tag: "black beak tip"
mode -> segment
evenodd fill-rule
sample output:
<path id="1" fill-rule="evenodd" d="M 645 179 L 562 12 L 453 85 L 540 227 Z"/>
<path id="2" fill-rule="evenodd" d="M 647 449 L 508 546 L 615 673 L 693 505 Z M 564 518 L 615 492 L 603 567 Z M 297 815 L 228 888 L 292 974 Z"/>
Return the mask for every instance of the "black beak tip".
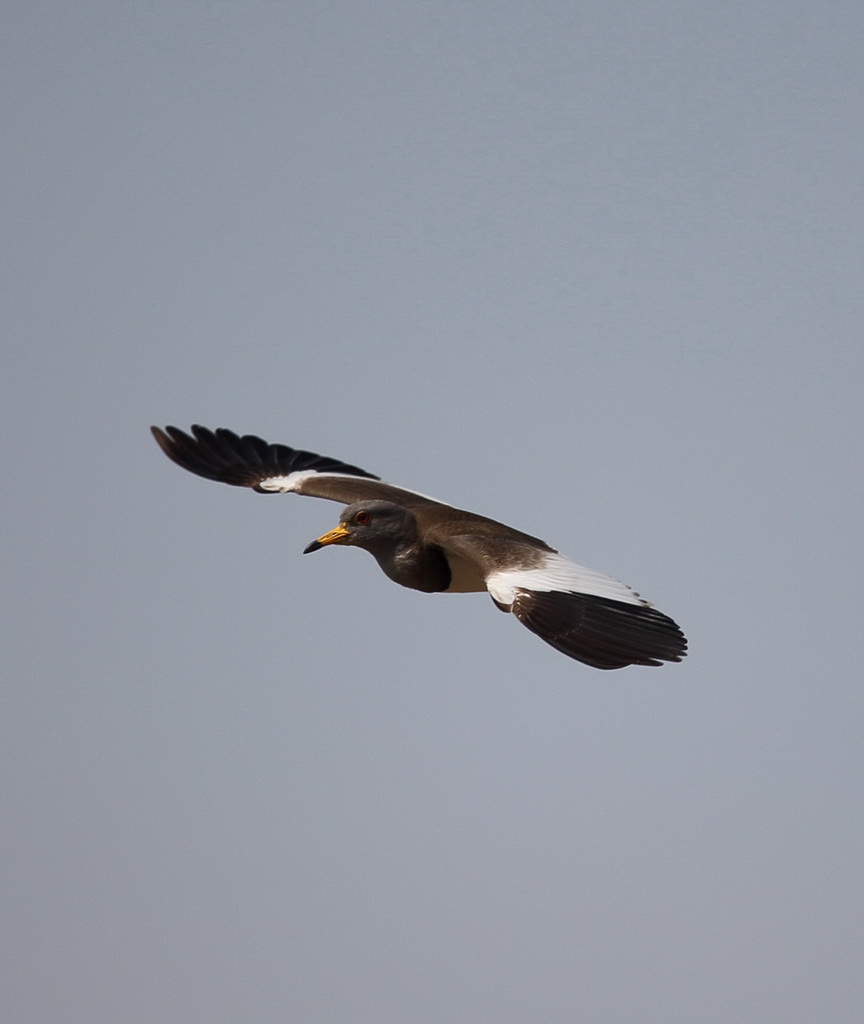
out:
<path id="1" fill-rule="evenodd" d="M 311 553 L 323 547 L 324 546 L 318 540 L 314 540 L 303 550 L 303 554 Z"/>

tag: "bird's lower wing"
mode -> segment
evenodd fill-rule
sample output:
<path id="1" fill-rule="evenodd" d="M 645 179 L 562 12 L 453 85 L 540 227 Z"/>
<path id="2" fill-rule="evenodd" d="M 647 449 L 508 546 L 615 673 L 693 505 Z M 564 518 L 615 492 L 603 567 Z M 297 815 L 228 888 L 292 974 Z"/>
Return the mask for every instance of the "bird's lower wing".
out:
<path id="1" fill-rule="evenodd" d="M 492 599 L 501 610 L 510 612 L 529 629 L 561 653 L 594 667 L 606 669 L 620 668 L 631 664 L 657 666 L 665 661 L 680 662 L 687 652 L 687 641 L 677 624 L 669 617 L 655 609 L 628 586 L 610 577 L 577 564 L 557 552 L 511 541 L 499 551 L 488 537 L 473 538 L 463 535 L 450 545 L 455 554 L 478 567 L 486 566 L 485 582 Z"/>

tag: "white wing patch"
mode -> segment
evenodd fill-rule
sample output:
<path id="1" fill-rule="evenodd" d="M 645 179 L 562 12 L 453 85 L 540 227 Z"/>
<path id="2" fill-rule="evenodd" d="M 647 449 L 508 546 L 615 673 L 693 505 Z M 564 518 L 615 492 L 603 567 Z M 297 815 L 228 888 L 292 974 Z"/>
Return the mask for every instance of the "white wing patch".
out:
<path id="1" fill-rule="evenodd" d="M 516 595 L 516 589 L 543 592 L 574 592 L 647 607 L 650 603 L 644 600 L 628 586 L 610 577 L 577 564 L 557 552 L 545 554 L 540 565 L 529 569 L 501 570 L 491 573 L 486 580 L 487 590 L 496 601 L 506 606 L 512 605 Z"/>
<path id="2" fill-rule="evenodd" d="M 260 480 L 256 485 L 265 491 L 283 493 L 293 492 L 298 490 L 303 481 L 313 477 L 323 478 L 327 477 L 350 480 L 367 479 L 348 474 L 332 473 L 323 473 L 313 470 L 303 470 L 281 475 L 276 475 Z"/>

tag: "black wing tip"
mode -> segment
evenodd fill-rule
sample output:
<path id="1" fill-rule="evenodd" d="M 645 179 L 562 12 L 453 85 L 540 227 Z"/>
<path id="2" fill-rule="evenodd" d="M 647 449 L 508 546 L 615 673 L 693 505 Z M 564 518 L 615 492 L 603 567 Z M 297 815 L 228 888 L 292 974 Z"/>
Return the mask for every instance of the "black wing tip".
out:
<path id="1" fill-rule="evenodd" d="M 633 665 L 659 667 L 668 662 L 680 663 L 688 652 L 688 642 L 681 629 L 673 619 L 649 606 L 632 604 L 598 596 L 556 591 L 545 592 L 521 590 L 512 610 L 524 625 L 561 653 L 596 668 L 611 670 Z"/>
<path id="2" fill-rule="evenodd" d="M 256 435 L 240 435 L 226 428 L 210 429 L 199 424 L 193 424 L 189 433 L 170 425 L 163 428 L 151 426 L 151 433 L 166 456 L 186 470 L 209 479 L 233 485 L 251 487 L 263 493 L 275 493 L 258 486 L 261 482 L 273 477 L 305 470 L 322 473 L 335 473 L 378 480 L 378 477 L 360 468 L 332 458 L 278 444 L 271 444 Z"/>
<path id="3" fill-rule="evenodd" d="M 150 428 L 151 433 L 160 447 L 164 450 L 167 445 L 170 445 L 170 439 L 167 435 L 165 430 L 155 425 L 151 425 Z M 173 429 L 168 426 L 167 430 Z"/>

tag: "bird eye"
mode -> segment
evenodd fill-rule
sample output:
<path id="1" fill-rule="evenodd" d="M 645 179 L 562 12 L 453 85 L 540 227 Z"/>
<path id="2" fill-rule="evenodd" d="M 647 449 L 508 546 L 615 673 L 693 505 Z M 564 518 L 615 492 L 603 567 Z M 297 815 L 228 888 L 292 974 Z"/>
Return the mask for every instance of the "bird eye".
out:
<path id="1" fill-rule="evenodd" d="M 355 513 L 354 518 L 355 523 L 362 525 L 368 524 L 371 518 L 370 513 L 364 510 L 362 510 Z"/>

